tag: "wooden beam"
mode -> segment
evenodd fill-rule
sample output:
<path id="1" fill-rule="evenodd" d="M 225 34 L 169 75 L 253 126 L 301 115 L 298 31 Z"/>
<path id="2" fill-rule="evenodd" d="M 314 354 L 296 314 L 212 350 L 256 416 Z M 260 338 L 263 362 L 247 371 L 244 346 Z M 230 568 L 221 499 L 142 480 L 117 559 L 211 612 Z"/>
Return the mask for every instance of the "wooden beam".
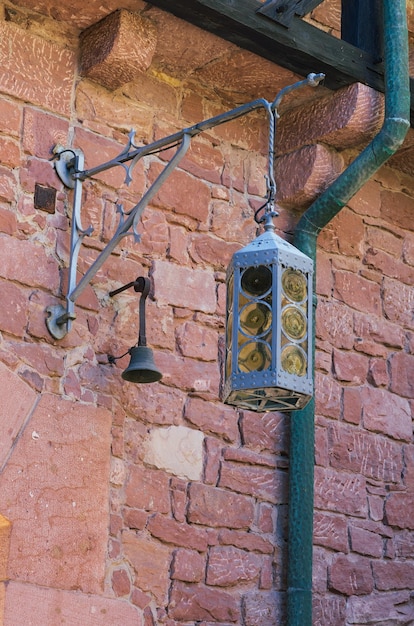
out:
<path id="1" fill-rule="evenodd" d="M 342 0 L 341 23 L 341 36 L 343 40 L 373 55 L 374 59 L 381 61 L 383 56 L 383 4 L 381 0 Z"/>
<path id="2" fill-rule="evenodd" d="M 334 90 L 355 82 L 362 82 L 379 91 L 384 91 L 383 65 L 375 62 L 374 56 L 370 53 L 360 49 L 348 42 L 337 38 L 311 25 L 294 15 L 289 29 L 256 12 L 263 5 L 257 0 L 147 0 L 147 2 L 216 35 L 269 60 L 303 77 L 312 72 L 322 72 L 326 74 L 325 85 Z M 412 81 L 411 116 L 414 123 L 414 82 Z"/>
<path id="3" fill-rule="evenodd" d="M 303 16 L 310 12 L 324 0 L 267 0 L 256 12 L 266 16 L 278 23 L 282 24 L 289 27 L 293 17 L 296 15 Z"/>

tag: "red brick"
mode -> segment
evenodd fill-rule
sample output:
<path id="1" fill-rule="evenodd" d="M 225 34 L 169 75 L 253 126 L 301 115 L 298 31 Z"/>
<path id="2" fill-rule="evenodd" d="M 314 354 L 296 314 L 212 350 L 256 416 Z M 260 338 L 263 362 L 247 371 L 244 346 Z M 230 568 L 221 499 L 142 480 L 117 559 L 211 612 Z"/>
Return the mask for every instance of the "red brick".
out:
<path id="1" fill-rule="evenodd" d="M 278 413 L 266 413 L 262 415 L 253 412 L 243 411 L 241 422 L 241 432 L 244 445 L 262 451 L 266 450 L 280 454 L 287 451 L 288 444 L 287 440 L 286 417 Z"/>
<path id="2" fill-rule="evenodd" d="M 379 558 L 383 555 L 384 547 L 384 541 L 382 536 L 361 528 L 350 526 L 350 542 L 352 551 L 367 556 Z"/>
<path id="3" fill-rule="evenodd" d="M 329 450 L 331 466 L 357 474 L 362 474 L 367 477 L 378 481 L 400 483 L 403 468 L 403 460 L 400 446 L 387 438 L 377 435 L 373 435 L 353 427 L 337 423 L 329 426 Z"/>
<path id="4" fill-rule="evenodd" d="M 257 466 L 244 465 L 237 463 L 224 462 L 222 464 L 219 482 L 219 487 L 226 487 L 233 491 L 253 496 L 256 498 L 274 503 L 286 502 L 287 496 L 287 475 L 283 472 L 269 469 Z"/>
<path id="5" fill-rule="evenodd" d="M 187 420 L 201 430 L 206 433 L 210 432 L 222 437 L 225 441 L 234 442 L 238 441 L 238 414 L 234 409 L 221 404 L 214 404 L 197 397 L 190 397 L 185 406 L 184 415 Z"/>
<path id="6" fill-rule="evenodd" d="M 51 115 L 30 107 L 24 107 L 23 130 L 23 148 L 28 154 L 45 159 L 50 159 L 52 155 L 52 149 L 58 144 L 66 146 L 68 142 L 68 136 L 69 126 L 68 122 L 59 117 Z"/>
<path id="7" fill-rule="evenodd" d="M 16 186 L 16 180 L 12 173 L 8 169 L 4 167 L 0 167 L 0 199 L 11 202 L 15 199 Z"/>
<path id="8" fill-rule="evenodd" d="M 396 492 L 390 494 L 385 504 L 385 515 L 387 522 L 390 526 L 397 526 L 398 528 L 414 530 L 414 518 L 412 512 L 414 509 L 414 492 L 402 493 L 394 493 Z"/>
<path id="9" fill-rule="evenodd" d="M 194 262 L 198 264 L 206 264 L 211 265 L 214 269 L 225 272 L 229 264 L 234 253 L 240 249 L 240 245 L 223 241 L 223 240 L 209 234 L 193 234 L 190 239 L 189 253 Z"/>
<path id="10" fill-rule="evenodd" d="M 205 558 L 195 550 L 183 549 L 177 549 L 174 554 L 172 564 L 172 571 L 171 578 L 174 579 L 192 583 L 199 582 L 204 579 L 205 571 Z"/>
<path id="11" fill-rule="evenodd" d="M 127 603 L 111 598 L 106 598 L 100 595 L 88 595 L 75 591 L 32 586 L 19 582 L 10 581 L 6 596 L 5 623 L 30 624 L 35 616 L 37 623 L 47 625 L 51 619 L 58 619 L 62 624 L 71 622 L 91 626 L 113 626 L 117 624 L 134 624 L 134 626 L 144 626 L 141 617 L 140 611 Z"/>
<path id="12" fill-rule="evenodd" d="M 217 361 L 218 353 L 218 336 L 217 332 L 193 322 L 185 322 L 176 329 L 176 333 L 178 346 L 182 355 L 206 361 Z"/>
<path id="13" fill-rule="evenodd" d="M 161 513 L 169 513 L 170 509 L 169 480 L 169 475 L 158 470 L 153 470 L 136 465 L 131 467 L 125 490 L 125 502 L 127 506 L 148 511 L 157 511 Z"/>
<path id="14" fill-rule="evenodd" d="M 156 206 L 169 210 L 176 214 L 185 216 L 202 224 L 206 227 L 209 214 L 209 207 L 211 198 L 211 194 L 208 186 L 200 180 L 181 170 L 175 170 L 166 180 L 152 202 Z M 160 173 L 160 168 L 152 164 L 150 170 L 150 178 L 152 184 Z"/>
<path id="15" fill-rule="evenodd" d="M 212 485 L 217 485 L 220 473 L 222 450 L 222 442 L 212 437 L 205 437 L 205 449 L 204 476 L 204 483 Z"/>
<path id="16" fill-rule="evenodd" d="M 391 382 L 390 383 L 390 390 L 399 396 L 410 398 L 414 398 L 414 355 L 410 355 L 404 352 L 400 352 L 392 355 L 389 360 Z"/>
<path id="17" fill-rule="evenodd" d="M 334 370 L 336 378 L 342 382 L 348 382 L 353 384 L 360 385 L 366 381 L 369 363 L 368 358 L 364 355 L 336 350 L 333 351 L 333 358 Z"/>
<path id="18" fill-rule="evenodd" d="M 343 417 L 344 421 L 358 425 L 359 425 L 361 420 L 362 414 L 362 403 L 361 388 L 344 388 L 343 393 Z"/>
<path id="19" fill-rule="evenodd" d="M 328 417 L 339 418 L 341 411 L 341 407 L 340 403 L 342 391 L 341 386 L 329 376 L 316 372 L 315 377 L 315 401 L 316 413 Z"/>
<path id="20" fill-rule="evenodd" d="M 238 529 L 249 528 L 253 522 L 254 512 L 253 499 L 244 495 L 237 494 L 230 491 L 196 483 L 191 483 L 189 489 L 188 521 L 193 523 L 206 525 L 212 527 L 224 527 Z"/>
<path id="21" fill-rule="evenodd" d="M 318 511 L 315 511 L 314 516 L 314 543 L 340 552 L 348 552 L 348 527 L 346 518 L 339 516 L 335 516 Z"/>
<path id="22" fill-rule="evenodd" d="M 388 221 L 395 226 L 398 226 L 404 229 L 413 230 L 413 225 L 412 218 L 414 206 L 414 199 L 411 197 L 403 193 L 397 193 L 394 191 L 386 191 L 381 192 L 381 217 Z"/>
<path id="23" fill-rule="evenodd" d="M 362 389 L 363 409 L 363 423 L 366 428 L 371 431 L 384 433 L 395 439 L 400 440 L 411 441 L 412 437 L 411 410 L 407 400 L 389 392 L 383 389 L 368 387 Z"/>
<path id="24" fill-rule="evenodd" d="M 329 588 L 347 596 L 370 594 L 374 588 L 374 583 L 370 563 L 368 559 L 354 555 L 340 555 L 334 556 L 332 564 L 329 570 Z"/>
<path id="25" fill-rule="evenodd" d="M 183 547 L 200 551 L 201 552 L 206 551 L 207 547 L 207 534 L 205 530 L 185 524 L 179 523 L 172 519 L 163 516 L 159 514 L 155 514 L 148 522 L 147 527 L 150 533 L 155 537 L 164 542 Z"/>
<path id="26" fill-rule="evenodd" d="M 112 577 L 112 588 L 114 592 L 117 597 L 128 596 L 131 590 L 131 582 L 129 578 L 128 572 L 124 569 L 118 569 L 113 572 Z"/>
<path id="27" fill-rule="evenodd" d="M 313 599 L 313 622 L 314 626 L 341 626 L 346 623 L 346 598 L 340 596 L 335 594 L 329 594 L 325 593 L 322 597 L 314 594 Z"/>
<path id="28" fill-rule="evenodd" d="M 205 587 L 186 584 L 179 582 L 175 582 L 172 587 L 171 596 L 169 607 L 169 615 L 174 619 L 181 621 L 196 621 L 207 620 L 225 622 L 223 621 L 237 622 L 240 616 L 239 601 L 228 593 L 215 589 L 209 589 Z"/>
<path id="29" fill-rule="evenodd" d="M 0 101 L 0 128 L 1 132 L 7 134 L 18 137 L 20 133 L 21 129 L 21 119 L 22 115 L 21 108 L 18 104 L 2 99 Z"/>
<path id="30" fill-rule="evenodd" d="M 0 328 L 2 332 L 13 335 L 17 337 L 24 337 L 27 322 L 28 294 L 16 285 L 11 283 L 1 281 L 2 306 L 0 308 Z"/>
<path id="31" fill-rule="evenodd" d="M 337 472 L 331 469 L 326 469 L 315 467 L 315 507 L 323 510 L 336 512 L 361 517 L 365 517 L 367 512 L 366 491 L 366 479 L 362 476 L 341 472 Z"/>
<path id="32" fill-rule="evenodd" d="M 376 588 L 381 591 L 386 591 L 404 589 L 412 590 L 414 586 L 414 564 L 409 562 L 400 562 L 396 561 L 392 562 L 377 561 L 373 561 L 373 572 Z"/>
<path id="33" fill-rule="evenodd" d="M 345 303 L 352 308 L 377 315 L 381 314 L 381 295 L 380 286 L 353 273 L 341 271 L 336 271 L 334 275 L 334 297 Z"/>
<path id="34" fill-rule="evenodd" d="M 160 604 L 164 604 L 167 596 L 169 580 L 169 572 L 171 560 L 171 550 L 167 546 L 138 535 L 130 531 L 123 533 L 123 545 L 125 554 L 132 566 L 135 574 L 134 583 L 142 592 L 151 592 Z"/>
<path id="35" fill-rule="evenodd" d="M 161 304 L 168 304 L 179 307 L 188 308 L 192 310 L 202 311 L 206 313 L 214 313 L 216 309 L 216 286 L 213 272 L 200 269 L 191 269 L 173 264 L 165 261 L 157 260 L 154 264 L 153 278 L 154 282 L 154 297 Z"/>
<path id="36" fill-rule="evenodd" d="M 66 46 L 61 46 L 55 42 L 40 37 L 10 22 L 2 21 L 0 28 L 0 61 L 3 69 L 0 86 L 3 93 L 7 93 L 25 101 L 44 106 L 49 109 L 66 115 L 70 114 L 71 93 L 73 85 L 73 78 L 76 67 L 76 57 L 75 52 Z"/>
<path id="37" fill-rule="evenodd" d="M 220 545 L 230 545 L 243 550 L 252 551 L 256 551 L 265 554 L 272 554 L 274 547 L 268 540 L 251 532 L 247 532 L 236 530 L 223 529 L 225 530 L 220 531 L 219 538 Z M 272 528 L 269 532 L 273 532 L 273 523 Z"/>
<path id="38" fill-rule="evenodd" d="M 408 328 L 414 330 L 414 320 L 412 312 L 414 297 L 412 286 L 403 284 L 397 281 L 385 277 L 383 281 L 383 302 L 384 312 L 387 318 L 392 322 Z"/>
<path id="39" fill-rule="evenodd" d="M 246 626 L 269 626 L 279 624 L 286 624 L 285 607 L 285 599 L 283 594 L 279 592 L 254 591 L 250 591 L 243 596 L 243 606 Z"/>
<path id="40" fill-rule="evenodd" d="M 166 352 L 161 352 L 155 353 L 155 361 L 158 368 L 163 373 L 163 384 L 175 387 L 192 392 L 196 392 L 210 394 L 214 400 L 218 400 L 220 375 L 219 363 L 215 362 L 199 361 L 194 359 L 186 358 Z"/>
<path id="41" fill-rule="evenodd" d="M 241 582 L 257 580 L 260 573 L 262 560 L 260 556 L 250 552 L 246 552 L 237 548 L 219 546 L 210 549 L 207 567 L 206 582 L 209 585 L 224 587 L 235 585 Z"/>
<path id="42" fill-rule="evenodd" d="M 318 303 L 316 319 L 316 333 L 318 338 L 327 341 L 335 347 L 350 350 L 353 346 L 353 312 L 342 304 L 331 300 L 325 301 L 321 299 Z"/>

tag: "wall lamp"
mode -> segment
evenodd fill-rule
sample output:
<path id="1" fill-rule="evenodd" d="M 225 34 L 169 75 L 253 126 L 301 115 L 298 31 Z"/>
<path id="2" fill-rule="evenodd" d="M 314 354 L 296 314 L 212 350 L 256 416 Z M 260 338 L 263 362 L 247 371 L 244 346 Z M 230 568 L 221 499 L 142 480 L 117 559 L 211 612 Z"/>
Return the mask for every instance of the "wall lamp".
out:
<path id="1" fill-rule="evenodd" d="M 313 389 L 312 355 L 312 260 L 275 234 L 273 220 L 277 213 L 275 209 L 274 147 L 278 107 L 284 95 L 302 86 L 316 87 L 324 78 L 324 74 L 309 74 L 307 78 L 281 90 L 272 103 L 264 99 L 256 100 L 182 130 L 148 145 L 138 146 L 134 145 L 135 131 L 130 131 L 127 145 L 116 158 L 90 169 L 84 169 L 84 156 L 81 150 L 58 145 L 53 149 L 56 172 L 65 186 L 74 190 L 71 231 L 69 274 L 66 306 L 56 305 L 47 307 L 46 325 L 54 339 L 62 339 L 69 331 L 76 316 L 74 303 L 121 240 L 131 234 L 139 242 L 137 224 L 143 212 L 168 177 L 186 154 L 192 138 L 202 132 L 261 108 L 267 111 L 269 122 L 268 168 L 266 177 L 267 187 L 266 201 L 254 216 L 257 222 L 264 225 L 264 233 L 233 256 L 227 275 L 226 348 L 225 377 L 223 400 L 230 404 L 258 411 L 290 410 L 303 407 L 311 397 Z M 178 148 L 152 185 L 129 212 L 125 212 L 122 205 L 118 205 L 119 223 L 113 236 L 80 280 L 76 283 L 78 254 L 84 238 L 92 233 L 93 227 L 83 228 L 81 221 L 82 181 L 117 166 L 124 168 L 126 184 L 131 182 L 134 167 L 141 158 L 174 147 Z M 140 335 L 137 346 L 130 349 L 131 363 L 121 376 L 132 382 L 152 382 L 162 377 L 153 363 L 152 353 L 145 343 L 145 299 L 148 294 L 147 279 L 140 278 L 110 293 L 112 296 L 131 287 L 141 292 L 140 307 Z"/>

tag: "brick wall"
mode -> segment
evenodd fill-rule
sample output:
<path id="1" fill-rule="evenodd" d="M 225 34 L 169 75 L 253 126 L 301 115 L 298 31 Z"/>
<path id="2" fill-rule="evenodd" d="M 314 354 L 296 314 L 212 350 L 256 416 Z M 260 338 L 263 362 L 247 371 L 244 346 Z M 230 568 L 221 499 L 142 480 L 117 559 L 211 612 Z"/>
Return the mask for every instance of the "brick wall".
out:
<path id="1" fill-rule="evenodd" d="M 0 335 L 1 445 L 0 449 L 1 599 L 4 626 L 53 626 L 63 624 L 165 626 L 273 626 L 284 623 L 287 557 L 288 416 L 237 411 L 219 402 L 226 268 L 233 252 L 256 236 L 253 212 L 263 202 L 267 122 L 257 113 L 195 137 L 188 154 L 145 212 L 140 227 L 141 242 L 126 237 L 76 303 L 77 318 L 70 333 L 61 341 L 53 340 L 45 326 L 45 307 L 60 303 L 67 275 L 72 192 L 63 187 L 50 162 L 52 148 L 58 143 L 83 149 L 88 168 L 113 157 L 123 149 L 131 126 L 136 130 L 137 143 L 148 143 L 253 98 L 230 88 L 218 68 L 232 68 L 232 85 L 243 84 L 244 71 L 261 77 L 254 97 L 267 96 L 269 63 L 243 52 L 238 66 L 235 48 L 141 3 L 142 17 L 150 20 L 158 41 L 150 40 L 152 61 L 135 79 L 113 91 L 79 74 L 78 43 L 80 28 L 86 25 L 8 7 L 0 24 Z M 316 457 L 314 563 L 314 625 L 410 624 L 414 617 L 411 593 L 414 581 L 414 455 L 412 426 L 414 357 L 413 286 L 414 267 L 413 180 L 408 175 L 384 166 L 319 237 L 317 287 Z M 380 125 L 383 104 L 377 95 L 359 85 L 287 114 L 280 122 L 280 232 L 290 239 L 300 212 L 337 174 Z M 80 273 L 87 269 L 111 237 L 118 220 L 117 203 L 129 210 L 155 179 L 172 152 L 150 156 L 136 166 L 132 185 L 126 187 L 122 167 L 100 175 L 84 183 L 83 226 L 94 225 L 80 253 Z M 147 337 L 163 375 L 162 382 L 140 387 L 121 381 L 127 357 L 110 366 L 106 355 L 121 355 L 137 341 L 137 295 L 130 291 L 109 299 L 108 292 L 142 275 L 151 275 L 152 291 L 147 303 Z M 178 47 L 178 41 L 197 41 L 198 69 L 185 51 L 169 64 L 167 40 Z M 209 83 L 209 55 L 216 54 L 220 88 Z M 270 67 L 278 82 L 289 83 L 287 71 Z M 314 127 L 322 113 L 332 124 Z"/>

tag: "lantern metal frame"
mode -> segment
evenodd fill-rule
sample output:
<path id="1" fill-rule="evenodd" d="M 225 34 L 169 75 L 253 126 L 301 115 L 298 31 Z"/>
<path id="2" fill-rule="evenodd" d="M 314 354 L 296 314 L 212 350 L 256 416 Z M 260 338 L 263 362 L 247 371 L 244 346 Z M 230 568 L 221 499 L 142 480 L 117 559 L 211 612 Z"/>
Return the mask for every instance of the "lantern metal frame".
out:
<path id="1" fill-rule="evenodd" d="M 313 299 L 313 260 L 274 233 L 273 213 L 268 211 L 265 218 L 265 232 L 245 247 L 234 254 L 227 272 L 226 336 L 225 379 L 222 398 L 225 403 L 236 405 L 240 408 L 261 412 L 272 411 L 289 411 L 303 408 L 313 395 L 313 317 L 312 313 Z M 243 278 L 251 269 L 258 277 L 265 267 L 270 276 L 270 282 L 255 293 L 247 292 L 243 285 Z M 283 284 L 283 276 L 291 270 L 303 279 L 304 291 L 298 298 L 289 294 Z M 250 317 L 264 318 L 268 315 L 269 325 L 256 328 L 257 332 L 246 330 L 247 326 L 242 320 L 243 313 L 250 307 Z M 297 314 L 293 331 L 287 332 L 283 319 L 284 314 L 289 308 Z M 285 350 L 292 350 L 300 364 L 304 365 L 303 372 L 295 362 L 289 367 L 284 366 L 283 354 Z M 243 350 L 250 355 L 251 363 L 245 367 L 241 356 Z M 302 329 L 296 325 L 298 319 L 304 324 Z"/>
<path id="2" fill-rule="evenodd" d="M 64 185 L 73 190 L 73 197 L 68 286 L 66 297 L 66 305 L 54 305 L 47 307 L 46 325 L 51 335 L 56 339 L 63 339 L 71 328 L 72 322 L 76 318 L 75 309 L 75 302 L 113 251 L 124 237 L 131 235 L 139 242 L 137 224 L 144 210 L 158 192 L 160 188 L 185 155 L 191 143 L 191 139 L 202 132 L 245 115 L 261 108 L 265 109 L 269 118 L 269 150 L 268 154 L 269 170 L 267 179 L 268 187 L 267 202 L 273 204 L 276 188 L 273 177 L 274 137 L 278 107 L 283 97 L 288 93 L 303 86 L 317 87 L 324 78 L 324 74 L 311 74 L 305 79 L 282 89 L 272 103 L 264 99 L 258 99 L 165 137 L 148 145 L 135 146 L 135 131 L 130 131 L 128 144 L 117 157 L 93 168 L 84 169 L 84 154 L 80 149 L 58 145 L 53 149 L 56 172 Z M 129 212 L 125 212 L 122 205 L 118 205 L 119 223 L 113 236 L 77 284 L 77 272 L 78 258 L 83 240 L 93 232 L 92 226 L 83 229 L 81 218 L 82 198 L 82 184 L 85 180 L 114 167 L 122 167 L 125 171 L 125 183 L 130 184 L 135 166 L 141 158 L 174 147 L 178 149 L 151 186 L 143 195 L 139 201 Z"/>

